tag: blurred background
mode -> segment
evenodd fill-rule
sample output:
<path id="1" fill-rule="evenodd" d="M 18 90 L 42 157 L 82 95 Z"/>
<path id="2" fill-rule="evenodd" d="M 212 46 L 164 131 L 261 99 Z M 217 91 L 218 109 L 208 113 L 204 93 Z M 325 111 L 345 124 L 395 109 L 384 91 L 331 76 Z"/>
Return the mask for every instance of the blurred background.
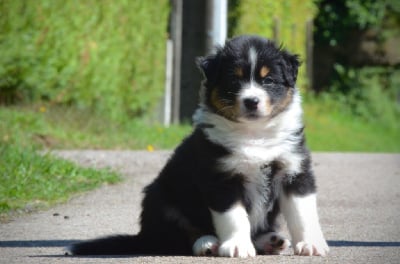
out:
<path id="1" fill-rule="evenodd" d="M 241 34 L 257 34 L 274 40 L 285 48 L 301 56 L 302 64 L 299 75 L 298 86 L 302 93 L 305 112 L 306 136 L 312 151 L 345 151 L 400 152 L 400 0 L 341 0 L 337 1 L 319 0 L 236 0 L 220 1 L 184 0 L 120 1 L 98 0 L 40 0 L 34 1 L 12 0 L 0 0 L 0 148 L 4 151 L 13 148 L 52 149 L 145 149 L 149 150 L 172 148 L 191 130 L 190 118 L 197 105 L 201 77 L 194 60 L 212 51 L 214 46 L 223 43 L 226 38 Z"/>

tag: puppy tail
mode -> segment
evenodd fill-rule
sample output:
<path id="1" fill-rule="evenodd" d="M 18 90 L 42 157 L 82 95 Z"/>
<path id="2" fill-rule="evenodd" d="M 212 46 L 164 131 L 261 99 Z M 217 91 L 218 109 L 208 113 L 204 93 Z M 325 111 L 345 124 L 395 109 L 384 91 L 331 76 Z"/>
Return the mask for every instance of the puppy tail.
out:
<path id="1" fill-rule="evenodd" d="M 127 255 L 146 254 L 150 253 L 149 250 L 148 245 L 141 235 L 116 235 L 118 236 L 113 236 L 80 242 L 75 244 L 73 244 L 66 249 L 66 255 L 76 255 Z"/>

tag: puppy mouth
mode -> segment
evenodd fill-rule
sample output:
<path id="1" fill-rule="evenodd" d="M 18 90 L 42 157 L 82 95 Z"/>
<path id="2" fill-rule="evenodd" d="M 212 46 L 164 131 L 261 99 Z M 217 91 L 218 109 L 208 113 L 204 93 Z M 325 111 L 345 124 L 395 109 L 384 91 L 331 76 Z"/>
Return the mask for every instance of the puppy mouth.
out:
<path id="1" fill-rule="evenodd" d="M 257 120 L 263 117 L 260 113 L 252 111 L 251 112 L 247 112 L 242 115 L 243 117 L 244 118 L 248 120 Z"/>
<path id="2" fill-rule="evenodd" d="M 247 123 L 249 124 L 254 123 L 258 123 L 260 122 L 265 123 L 270 121 L 271 117 L 271 116 L 258 113 L 249 113 L 242 116 L 237 119 L 237 122 L 242 123 Z"/>

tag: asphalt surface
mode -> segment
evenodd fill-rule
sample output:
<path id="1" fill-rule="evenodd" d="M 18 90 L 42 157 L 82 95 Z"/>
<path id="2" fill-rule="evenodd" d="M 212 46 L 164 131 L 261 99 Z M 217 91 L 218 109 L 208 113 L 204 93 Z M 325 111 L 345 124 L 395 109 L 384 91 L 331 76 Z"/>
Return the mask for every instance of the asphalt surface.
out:
<path id="1" fill-rule="evenodd" d="M 78 257 L 64 256 L 64 247 L 78 240 L 119 233 L 136 233 L 138 229 L 138 218 L 140 211 L 141 189 L 155 177 L 171 153 L 167 151 L 154 152 L 88 151 L 62 151 L 54 154 L 74 161 L 85 166 L 102 167 L 110 167 L 122 173 L 125 179 L 122 183 L 110 186 L 104 186 L 92 192 L 72 198 L 69 202 L 44 211 L 18 217 L 10 222 L 0 224 L 0 263 L 172 263 L 312 263 L 400 263 L 400 154 L 369 154 L 313 153 L 313 165 L 318 179 L 319 193 L 318 198 L 320 219 L 325 236 L 330 246 L 330 254 L 326 257 L 304 257 L 294 256 L 290 250 L 279 256 L 259 256 L 249 259 L 205 258 L 195 257 L 164 257 L 142 256 L 116 257 L 101 256 L 97 257 Z"/>

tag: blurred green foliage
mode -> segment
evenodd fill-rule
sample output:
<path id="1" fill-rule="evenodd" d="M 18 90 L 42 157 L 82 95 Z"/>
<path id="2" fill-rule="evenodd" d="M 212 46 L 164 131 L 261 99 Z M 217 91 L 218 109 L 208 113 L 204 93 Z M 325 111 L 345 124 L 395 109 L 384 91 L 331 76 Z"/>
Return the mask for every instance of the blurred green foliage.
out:
<path id="1" fill-rule="evenodd" d="M 336 78 L 333 78 L 330 93 L 323 93 L 323 97 L 329 96 L 336 101 L 347 114 L 363 119 L 367 122 L 382 126 L 400 129 L 400 105 L 398 101 L 400 94 L 400 71 L 395 67 L 364 67 L 360 68 L 350 67 L 345 67 L 340 64 L 334 64 Z"/>
<path id="2" fill-rule="evenodd" d="M 315 45 L 325 47 L 324 51 L 334 53 L 335 61 L 328 67 L 332 67 L 331 73 L 325 87 L 318 88 L 325 91 L 320 97 L 328 97 L 337 102 L 345 112 L 349 115 L 377 125 L 400 130 L 400 68 L 399 59 L 394 58 L 391 62 L 385 61 L 385 56 L 396 56 L 396 54 L 386 55 L 389 45 L 385 45 L 386 41 L 392 39 L 394 44 L 400 40 L 400 2 L 396 0 L 384 0 L 380 1 L 368 0 L 343 0 L 339 1 L 321 0 L 317 2 L 319 7 L 315 22 L 316 29 L 314 35 Z M 363 60 L 355 62 L 348 59 L 353 56 L 350 41 L 359 41 L 359 48 L 364 47 L 376 48 L 378 54 L 373 57 L 374 52 L 363 54 Z M 363 39 L 353 38 L 356 34 L 368 36 Z M 400 53 L 397 52 L 397 58 Z M 379 58 L 382 62 L 375 58 Z"/>
<path id="3" fill-rule="evenodd" d="M 278 29 L 277 41 L 279 46 L 281 42 L 286 49 L 293 53 L 299 54 L 302 61 L 306 61 L 306 23 L 314 18 L 317 10 L 313 0 L 295 0 L 287 1 L 265 0 L 234 0 L 236 6 L 230 8 L 230 25 L 232 27 L 230 34 L 236 35 L 241 34 L 257 34 L 274 40 L 274 26 Z M 305 66 L 300 68 L 297 85 L 304 89 L 307 84 L 305 72 Z"/>
<path id="4" fill-rule="evenodd" d="M 28 1 L 0 0 L 0 103 L 5 104 L 24 102 L 46 101 L 52 104 L 73 105 L 81 109 L 89 109 L 116 119 L 123 119 L 127 116 L 138 116 L 156 104 L 162 93 L 164 82 L 164 70 L 165 44 L 169 7 L 168 0 L 151 1 L 109 0 L 84 0 L 56 1 L 52 0 Z"/>
<path id="5" fill-rule="evenodd" d="M 373 0 L 342 0 L 338 1 L 324 0 L 318 0 L 318 14 L 315 20 L 316 31 L 315 32 L 315 39 L 317 44 L 329 43 L 329 45 L 334 46 L 339 45 L 352 33 L 352 29 L 364 30 L 370 28 L 374 28 L 383 32 L 382 38 L 390 36 L 394 28 L 398 28 L 400 21 L 400 1 L 396 0 L 383 0 L 379 1 Z"/>
<path id="6" fill-rule="evenodd" d="M 400 70 L 395 67 L 382 67 L 378 66 L 357 68 L 353 67 L 346 67 L 340 64 L 334 64 L 335 76 L 332 81 L 331 91 L 321 94 L 322 97 L 329 97 L 342 106 L 342 110 L 351 116 L 361 119 L 369 123 L 372 123 L 389 128 L 397 128 L 400 132 L 400 105 L 398 102 L 400 94 Z"/>

